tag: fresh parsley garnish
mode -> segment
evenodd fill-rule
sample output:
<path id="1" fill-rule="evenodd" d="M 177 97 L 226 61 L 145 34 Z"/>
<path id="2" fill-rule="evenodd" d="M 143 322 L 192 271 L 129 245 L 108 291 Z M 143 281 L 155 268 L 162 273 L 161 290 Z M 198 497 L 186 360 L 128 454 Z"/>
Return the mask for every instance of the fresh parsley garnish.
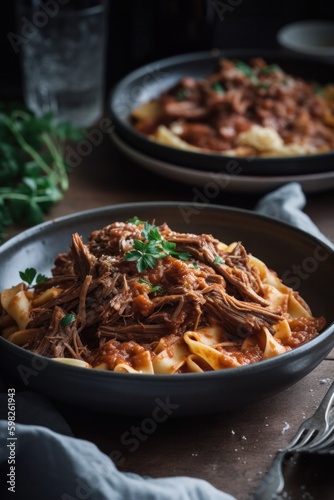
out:
<path id="1" fill-rule="evenodd" d="M 318 84 L 317 84 L 314 89 L 314 94 L 316 95 L 320 95 L 324 94 L 324 87 Z"/>
<path id="2" fill-rule="evenodd" d="M 280 71 L 280 67 L 279 66 L 275 64 L 271 64 L 271 65 L 264 66 L 264 67 L 260 69 L 259 73 L 262 74 L 270 74 L 277 71 Z"/>
<path id="3" fill-rule="evenodd" d="M 215 264 L 223 264 L 225 263 L 224 259 L 218 256 L 216 257 L 215 258 L 213 262 Z"/>
<path id="4" fill-rule="evenodd" d="M 181 89 L 176 93 L 176 97 L 175 95 L 177 101 L 183 101 L 185 100 L 187 96 L 186 91 L 185 89 Z"/>
<path id="5" fill-rule="evenodd" d="M 137 261 L 137 268 L 140 273 L 145 270 L 149 267 L 154 268 L 156 264 L 156 259 L 162 257 L 161 251 L 157 246 L 155 241 L 149 241 L 145 243 L 141 240 L 135 239 L 134 242 L 134 250 L 129 251 L 125 255 L 125 260 L 130 261 Z"/>
<path id="6" fill-rule="evenodd" d="M 153 286 L 149 281 L 141 278 L 139 278 L 138 281 L 139 283 L 144 284 L 145 284 L 150 287 L 150 289 L 148 293 L 151 293 L 159 291 L 161 292 L 164 290 L 162 286 L 160 285 Z"/>
<path id="7" fill-rule="evenodd" d="M 42 283 L 47 280 L 46 276 L 42 274 L 37 274 L 37 272 L 35 268 L 26 268 L 25 271 L 20 271 L 19 274 L 22 280 L 31 285 L 34 281 L 35 279 L 36 284 L 38 284 Z"/>
<path id="8" fill-rule="evenodd" d="M 142 223 L 144 223 L 144 221 L 140 221 L 138 217 L 136 216 L 133 217 L 126 220 L 127 223 L 132 223 L 136 225 L 138 225 Z"/>
<path id="9" fill-rule="evenodd" d="M 251 66 L 250 66 L 246 63 L 242 61 L 237 61 L 235 64 L 235 66 L 238 70 L 244 74 L 249 78 L 252 79 L 255 75 L 254 76 L 254 71 Z"/>
<path id="10" fill-rule="evenodd" d="M 137 268 L 139 272 L 142 272 L 148 268 L 154 268 L 157 262 L 157 259 L 163 258 L 169 255 L 182 260 L 188 260 L 192 257 L 189 253 L 175 251 L 176 243 L 164 240 L 157 227 L 153 224 L 151 224 L 146 221 L 139 221 L 136 217 L 131 220 L 137 225 L 144 225 L 141 234 L 144 240 L 134 239 L 133 244 L 134 249 L 127 252 L 124 258 L 128 261 L 137 261 Z"/>
<path id="11" fill-rule="evenodd" d="M 44 220 L 44 215 L 52 205 L 62 199 L 64 193 L 68 187 L 68 167 L 64 158 L 65 142 L 68 138 L 76 140 L 81 137 L 79 131 L 67 124 L 55 124 L 51 112 L 39 117 L 27 110 L 18 109 L 11 105 L 0 105 L 0 240 L 4 237 L 4 233 L 7 226 L 18 223 L 30 226 L 40 223 Z"/>
<path id="12" fill-rule="evenodd" d="M 63 328 L 64 327 L 74 322 L 75 320 L 75 316 L 72 314 L 68 314 L 61 319 L 60 324 Z"/>
<path id="13" fill-rule="evenodd" d="M 217 93 L 224 94 L 225 92 L 224 88 L 222 86 L 219 82 L 213 82 L 211 86 L 211 88 L 217 92 Z"/>
<path id="14" fill-rule="evenodd" d="M 246 63 L 242 61 L 236 61 L 235 66 L 238 70 L 246 76 L 253 84 L 257 84 L 258 80 L 254 68 L 253 68 L 249 65 Z"/>
<path id="15" fill-rule="evenodd" d="M 270 87 L 270 84 L 266 82 L 262 82 L 258 84 L 257 87 L 259 89 L 266 89 Z"/>

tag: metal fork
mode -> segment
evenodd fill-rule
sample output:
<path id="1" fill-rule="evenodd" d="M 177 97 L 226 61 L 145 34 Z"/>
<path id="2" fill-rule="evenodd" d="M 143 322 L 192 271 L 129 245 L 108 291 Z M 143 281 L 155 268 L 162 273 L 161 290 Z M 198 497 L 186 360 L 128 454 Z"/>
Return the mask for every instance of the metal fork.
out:
<path id="1" fill-rule="evenodd" d="M 330 431 L 330 420 L 329 416 L 334 402 L 334 382 L 333 382 L 327 392 L 320 404 L 316 412 L 308 419 L 301 424 L 295 436 L 285 449 L 285 451 L 291 452 L 298 451 L 304 451 L 305 448 L 310 449 L 319 444 L 327 438 Z"/>
<path id="2" fill-rule="evenodd" d="M 334 454 L 334 447 L 332 446 L 334 443 L 334 405 L 330 411 L 328 415 L 328 419 L 329 423 L 327 431 L 323 434 L 321 438 L 317 440 L 309 446 L 301 449 L 300 451 L 304 452 L 313 453 L 320 453 L 324 454 L 325 453 Z"/>
<path id="3" fill-rule="evenodd" d="M 315 413 L 301 424 L 295 436 L 289 444 L 284 448 L 279 450 L 265 476 L 259 485 L 250 496 L 249 500 L 272 500 L 279 497 L 277 496 L 283 491 L 284 485 L 284 477 L 282 471 L 282 466 L 285 458 L 290 457 L 293 453 L 309 451 L 315 451 L 320 452 L 324 450 L 324 446 L 328 446 L 334 442 L 334 381 L 324 397 Z"/>

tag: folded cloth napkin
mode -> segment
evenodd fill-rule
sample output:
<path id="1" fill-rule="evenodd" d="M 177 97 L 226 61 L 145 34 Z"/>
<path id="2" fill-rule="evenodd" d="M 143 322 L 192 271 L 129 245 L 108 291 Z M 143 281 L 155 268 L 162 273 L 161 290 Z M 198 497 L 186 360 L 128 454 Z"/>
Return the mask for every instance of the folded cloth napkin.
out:
<path id="1" fill-rule="evenodd" d="M 8 383 L 0 380 L 0 419 L 0 469 L 0 499 L 13 498 L 17 500 L 29 498 L 45 500 L 72 500 L 76 499 L 107 500 L 233 500 L 232 496 L 217 489 L 207 482 L 196 478 L 185 477 L 149 478 L 130 473 L 119 472 L 110 457 L 103 453 L 92 443 L 74 438 L 67 423 L 46 397 L 31 391 L 24 390 L 16 393 L 16 441 L 9 437 L 7 423 L 7 391 Z M 264 197 L 254 209 L 260 213 L 274 217 L 294 225 L 318 237 L 332 247 L 332 243 L 320 232 L 307 215 L 302 212 L 306 200 L 299 184 L 290 183 Z M 15 450 L 15 469 L 10 469 L 11 449 Z M 12 477 L 15 488 L 15 494 L 10 489 Z"/>
<path id="2" fill-rule="evenodd" d="M 0 421 L 0 440 L 2 444 L 0 451 L 0 471 L 2 479 L 0 490 L 0 496 L 3 500 L 8 498 L 43 500 L 73 500 L 77 499 L 106 500 L 233 500 L 232 496 L 218 490 L 204 480 L 189 477 L 161 478 L 156 479 L 141 476 L 131 473 L 122 473 L 117 470 L 112 460 L 98 449 L 93 443 L 60 434 L 41 426 L 16 425 L 16 441 L 8 439 L 7 421 Z M 14 490 L 8 490 L 11 486 L 10 480 L 8 458 L 10 454 L 10 444 L 15 452 L 15 469 L 12 477 Z M 39 406 L 38 411 L 43 411 Z"/>
<path id="3" fill-rule="evenodd" d="M 306 202 L 306 198 L 299 183 L 295 182 L 291 182 L 270 193 L 262 198 L 255 207 L 255 211 L 265 215 L 273 217 L 295 226 L 313 235 L 324 242 L 333 249 L 334 244 L 323 234 L 313 222 L 302 210 L 305 206 Z"/>

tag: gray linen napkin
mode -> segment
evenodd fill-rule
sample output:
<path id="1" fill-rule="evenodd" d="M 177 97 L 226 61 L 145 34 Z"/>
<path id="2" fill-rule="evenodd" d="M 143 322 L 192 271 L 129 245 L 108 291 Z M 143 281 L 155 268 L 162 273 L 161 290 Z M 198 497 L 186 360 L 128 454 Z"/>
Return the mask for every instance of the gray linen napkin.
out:
<path id="1" fill-rule="evenodd" d="M 1 477 L 0 496 L 3 500 L 13 498 L 17 499 L 52 500 L 75 500 L 79 499 L 102 500 L 235 500 L 232 496 L 218 490 L 204 480 L 189 477 L 161 478 L 156 479 L 137 475 L 132 473 L 123 473 L 117 470 L 112 460 L 92 443 L 57 433 L 45 427 L 17 424 L 16 429 L 17 441 L 8 439 L 7 422 L 3 420 L 0 424 L 0 473 Z M 11 483 L 6 483 L 6 477 L 10 481 L 8 460 L 9 450 L 8 443 L 15 443 L 15 493 L 7 490 Z M 39 406 L 38 411 L 43 411 Z"/>
<path id="2" fill-rule="evenodd" d="M 262 214 L 276 218 L 295 226 L 313 235 L 324 242 L 333 249 L 334 244 L 323 234 L 313 222 L 302 210 L 305 206 L 306 202 L 306 198 L 299 183 L 295 182 L 291 182 L 264 196 L 258 203 L 255 208 L 256 211 Z"/>
<path id="3" fill-rule="evenodd" d="M 72 437 L 71 432 L 63 418 L 44 396 L 27 391 L 17 393 L 17 417 L 15 449 L 15 475 L 16 491 L 14 495 L 8 490 L 10 477 L 8 460 L 10 449 L 7 445 L 12 442 L 8 437 L 6 414 L 7 408 L 5 383 L 0 396 L 0 434 L 0 499 L 13 498 L 17 500 L 29 498 L 45 500 L 72 500 L 76 499 L 107 500 L 236 500 L 232 496 L 215 488 L 206 481 L 188 477 L 158 478 L 143 477 L 132 473 L 121 473 L 109 457 L 103 453 L 92 443 Z M 265 196 L 255 207 L 256 211 L 282 220 L 313 234 L 333 247 L 332 243 L 320 232 L 307 215 L 302 212 L 306 200 L 299 184 L 290 183 Z"/>

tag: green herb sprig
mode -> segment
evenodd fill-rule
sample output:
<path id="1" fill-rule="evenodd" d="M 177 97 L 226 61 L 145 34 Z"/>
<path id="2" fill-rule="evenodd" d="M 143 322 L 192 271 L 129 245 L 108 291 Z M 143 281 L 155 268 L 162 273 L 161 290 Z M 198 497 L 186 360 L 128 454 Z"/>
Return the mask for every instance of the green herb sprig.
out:
<path id="1" fill-rule="evenodd" d="M 140 278 L 138 280 L 139 283 L 147 285 L 150 288 L 148 293 L 161 292 L 165 289 L 160 285 L 153 286 L 151 282 L 147 280 Z"/>
<path id="2" fill-rule="evenodd" d="M 175 250 L 176 246 L 176 243 L 164 240 L 157 227 L 153 224 L 151 224 L 146 221 L 140 221 L 137 217 L 127 220 L 137 225 L 142 225 L 143 229 L 141 235 L 144 240 L 134 239 L 133 246 L 134 249 L 127 252 L 124 257 L 126 261 L 137 261 L 136 267 L 139 272 L 143 272 L 148 268 L 154 268 L 157 263 L 157 259 L 163 258 L 167 256 L 171 256 L 185 261 L 190 259 L 192 255 L 187 252 L 179 252 Z"/>
<path id="3" fill-rule="evenodd" d="M 81 136 L 78 130 L 68 124 L 55 124 L 51 112 L 37 118 L 31 111 L 19 109 L 7 109 L 0 105 L 0 240 L 3 239 L 6 227 L 18 223 L 30 226 L 40 223 L 44 220 L 44 215 L 53 204 L 61 200 L 69 185 L 68 170 L 64 157 L 65 140 L 69 139 L 78 140 Z"/>
<path id="4" fill-rule="evenodd" d="M 176 94 L 175 97 L 177 101 L 182 101 L 186 100 L 187 96 L 187 93 L 185 89 L 179 89 Z"/>
<path id="5" fill-rule="evenodd" d="M 35 268 L 26 268 L 25 271 L 20 271 L 19 274 L 22 280 L 31 286 L 35 279 L 35 283 L 38 284 L 45 282 L 48 278 L 44 275 L 39 273 L 37 275 L 37 272 Z"/>
<path id="6" fill-rule="evenodd" d="M 253 68 L 249 65 L 246 63 L 242 61 L 236 61 L 235 66 L 235 67 L 247 77 L 252 80 L 255 78 L 255 74 Z"/>
<path id="7" fill-rule="evenodd" d="M 65 327 L 70 324 L 74 322 L 75 320 L 75 316 L 73 314 L 69 314 L 65 316 L 60 320 L 60 325 L 63 327 Z"/>
<path id="8" fill-rule="evenodd" d="M 216 92 L 220 94 L 224 94 L 225 92 L 225 91 L 222 85 L 218 82 L 214 82 L 211 84 L 211 88 L 216 91 Z"/>

